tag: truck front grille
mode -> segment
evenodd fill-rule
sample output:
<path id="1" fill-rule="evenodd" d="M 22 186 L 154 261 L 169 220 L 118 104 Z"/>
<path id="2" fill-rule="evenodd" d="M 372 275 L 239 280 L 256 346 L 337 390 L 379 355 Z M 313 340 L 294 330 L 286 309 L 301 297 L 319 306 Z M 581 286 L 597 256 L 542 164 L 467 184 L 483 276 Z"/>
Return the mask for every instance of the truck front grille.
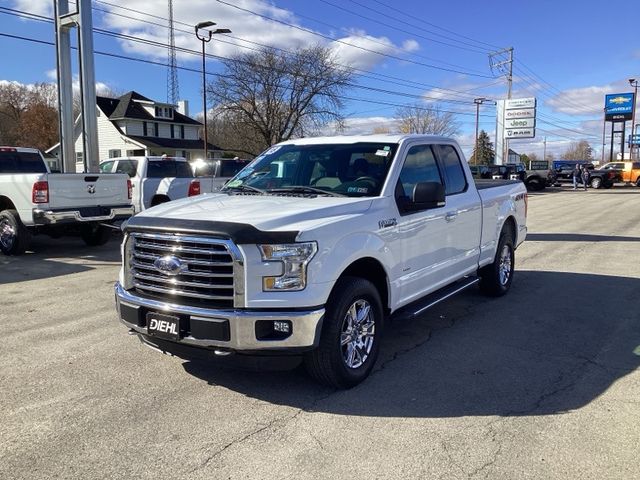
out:
<path id="1" fill-rule="evenodd" d="M 217 308 L 233 308 L 235 295 L 234 272 L 235 265 L 239 263 L 239 255 L 230 240 L 174 234 L 131 233 L 129 266 L 134 288 L 139 295 L 155 298 L 160 298 L 168 303 L 203 306 Z"/>

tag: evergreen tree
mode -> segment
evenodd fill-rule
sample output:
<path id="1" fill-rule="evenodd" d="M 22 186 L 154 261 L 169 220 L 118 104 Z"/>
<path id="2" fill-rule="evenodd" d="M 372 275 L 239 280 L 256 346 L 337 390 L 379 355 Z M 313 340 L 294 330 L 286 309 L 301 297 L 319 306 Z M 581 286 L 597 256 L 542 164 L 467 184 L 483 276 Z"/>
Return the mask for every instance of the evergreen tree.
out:
<path id="1" fill-rule="evenodd" d="M 474 165 L 478 164 L 481 165 L 490 165 L 494 163 L 495 157 L 495 153 L 493 145 L 487 133 L 482 129 L 479 134 L 477 144 L 470 159 L 470 163 Z"/>

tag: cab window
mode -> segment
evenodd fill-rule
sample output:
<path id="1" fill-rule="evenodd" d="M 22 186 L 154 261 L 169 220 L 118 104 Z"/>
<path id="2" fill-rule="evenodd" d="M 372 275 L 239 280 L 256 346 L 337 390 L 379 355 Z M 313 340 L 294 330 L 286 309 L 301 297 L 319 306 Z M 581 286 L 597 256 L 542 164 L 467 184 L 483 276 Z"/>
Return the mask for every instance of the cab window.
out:
<path id="1" fill-rule="evenodd" d="M 438 147 L 440 160 L 441 160 L 444 170 L 445 182 L 445 191 L 446 195 L 454 195 L 465 191 L 467 187 L 466 177 L 458 154 L 453 146 L 449 145 L 439 145 Z"/>
<path id="2" fill-rule="evenodd" d="M 399 209 L 403 211 L 403 205 L 412 198 L 415 185 L 422 182 L 435 182 L 443 184 L 441 175 L 432 147 L 428 145 L 415 145 L 410 148 L 406 156 L 400 175 L 395 194 Z"/>
<path id="3" fill-rule="evenodd" d="M 113 161 L 108 161 L 100 164 L 99 168 L 101 173 L 111 173 L 114 163 Z"/>
<path id="4" fill-rule="evenodd" d="M 137 160 L 120 160 L 116 167 L 116 173 L 126 173 L 130 177 L 135 177 L 137 170 Z"/>

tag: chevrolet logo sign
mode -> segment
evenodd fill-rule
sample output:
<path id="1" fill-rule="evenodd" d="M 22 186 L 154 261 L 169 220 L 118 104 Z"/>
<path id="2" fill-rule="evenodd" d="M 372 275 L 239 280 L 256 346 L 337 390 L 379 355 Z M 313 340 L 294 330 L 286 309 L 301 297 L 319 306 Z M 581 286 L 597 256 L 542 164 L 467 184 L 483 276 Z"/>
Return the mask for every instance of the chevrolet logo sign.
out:
<path id="1" fill-rule="evenodd" d="M 609 103 L 618 104 L 622 104 L 629 103 L 631 102 L 631 98 L 627 97 L 618 96 L 609 100 Z"/>

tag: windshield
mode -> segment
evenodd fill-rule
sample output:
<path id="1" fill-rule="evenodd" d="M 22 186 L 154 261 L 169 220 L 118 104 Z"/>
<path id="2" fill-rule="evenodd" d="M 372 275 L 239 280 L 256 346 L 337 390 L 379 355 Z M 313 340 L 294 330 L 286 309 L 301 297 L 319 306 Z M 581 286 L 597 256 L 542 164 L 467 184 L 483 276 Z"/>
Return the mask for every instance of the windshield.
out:
<path id="1" fill-rule="evenodd" d="M 398 145 L 394 143 L 356 143 L 352 144 L 281 145 L 271 147 L 258 157 L 225 186 L 224 191 L 257 189 L 269 193 L 309 193 L 358 197 L 379 195 Z"/>

